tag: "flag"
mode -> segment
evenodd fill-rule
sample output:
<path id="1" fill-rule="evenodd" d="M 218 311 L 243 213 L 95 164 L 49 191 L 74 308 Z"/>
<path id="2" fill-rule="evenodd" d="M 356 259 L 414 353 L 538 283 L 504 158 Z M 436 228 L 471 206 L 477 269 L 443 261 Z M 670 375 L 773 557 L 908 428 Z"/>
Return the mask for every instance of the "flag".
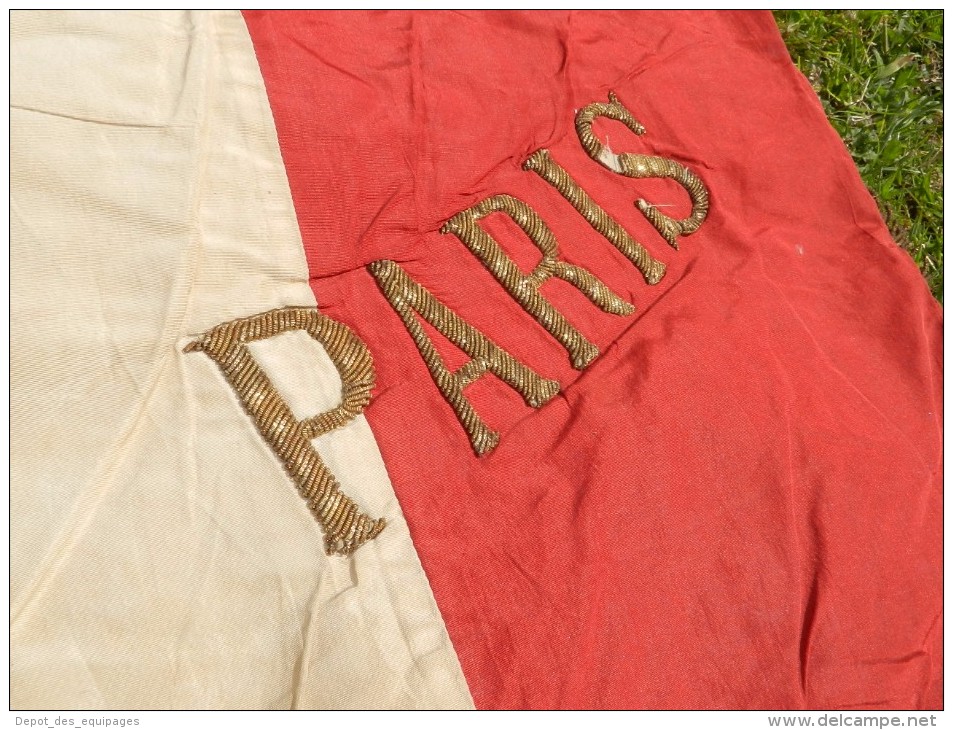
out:
<path id="1" fill-rule="evenodd" d="M 942 707 L 942 314 L 909 257 L 897 247 L 809 84 L 793 66 L 769 12 L 377 12 L 15 13 L 11 30 L 11 704 L 16 708 L 928 709 Z"/>

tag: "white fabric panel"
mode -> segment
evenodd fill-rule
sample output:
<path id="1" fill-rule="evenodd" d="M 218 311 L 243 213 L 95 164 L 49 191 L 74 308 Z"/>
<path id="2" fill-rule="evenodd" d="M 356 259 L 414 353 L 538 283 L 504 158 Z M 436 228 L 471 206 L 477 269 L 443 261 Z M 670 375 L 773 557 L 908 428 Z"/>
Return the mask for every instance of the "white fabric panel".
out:
<path id="1" fill-rule="evenodd" d="M 267 98 L 245 25 L 238 13 L 13 12 L 11 20 L 12 185 L 11 452 L 11 703 L 14 709 L 294 708 L 469 708 L 473 704 L 367 422 L 362 416 L 314 443 L 345 491 L 371 516 L 388 518 L 386 530 L 348 559 L 324 556 L 321 529 L 211 358 L 181 350 L 194 336 L 225 321 L 285 306 L 315 304 Z M 336 402 L 340 380 L 328 357 L 299 332 L 254 344 L 252 350 L 297 414 L 312 415 Z"/>

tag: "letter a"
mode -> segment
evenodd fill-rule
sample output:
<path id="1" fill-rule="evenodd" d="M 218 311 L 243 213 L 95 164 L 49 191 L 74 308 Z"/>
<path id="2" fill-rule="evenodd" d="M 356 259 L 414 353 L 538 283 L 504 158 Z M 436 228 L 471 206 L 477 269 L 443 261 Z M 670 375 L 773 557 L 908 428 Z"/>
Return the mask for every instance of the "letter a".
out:
<path id="1" fill-rule="evenodd" d="M 368 267 L 388 301 L 400 317 L 422 356 L 435 383 L 456 414 L 478 456 L 488 452 L 499 443 L 500 436 L 486 425 L 463 393 L 464 388 L 490 371 L 520 394 L 528 405 L 537 409 L 560 391 L 557 381 L 545 379 L 498 346 L 436 299 L 432 294 L 416 282 L 394 261 L 382 260 L 371 263 Z M 415 314 L 425 320 L 472 359 L 455 372 L 449 371 Z"/>

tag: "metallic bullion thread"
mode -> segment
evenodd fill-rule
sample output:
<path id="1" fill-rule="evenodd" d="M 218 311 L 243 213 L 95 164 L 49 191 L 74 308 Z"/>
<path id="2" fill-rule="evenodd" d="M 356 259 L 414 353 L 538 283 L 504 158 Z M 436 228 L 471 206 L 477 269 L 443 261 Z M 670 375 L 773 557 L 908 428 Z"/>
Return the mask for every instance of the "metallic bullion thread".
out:
<path id="1" fill-rule="evenodd" d="M 487 198 L 478 204 L 453 216 L 441 229 L 442 233 L 453 233 L 478 257 L 516 301 L 565 347 L 575 368 L 582 370 L 599 355 L 599 349 L 569 323 L 565 318 L 539 291 L 541 284 L 554 276 L 573 285 L 603 311 L 618 315 L 628 315 L 634 311 L 634 307 L 614 293 L 598 278 L 586 269 L 560 260 L 557 241 L 551 230 L 529 205 L 509 195 L 496 195 Z M 478 225 L 477 220 L 495 212 L 505 213 L 523 230 L 542 254 L 541 260 L 530 274 L 524 274 L 517 265 L 503 250 L 497 241 Z"/>
<path id="2" fill-rule="evenodd" d="M 325 549 L 328 555 L 349 555 L 364 543 L 380 534 L 386 524 L 385 518 L 373 519 L 362 513 L 355 503 L 341 491 L 339 484 L 310 443 L 310 439 L 341 427 L 362 412 L 369 401 L 375 378 L 372 358 L 364 343 L 346 326 L 309 308 L 284 308 L 222 324 L 206 333 L 185 348 L 185 352 L 202 351 L 215 360 L 253 419 L 259 431 L 281 460 L 324 532 Z M 246 344 L 292 330 L 303 330 L 322 344 L 338 371 L 342 381 L 342 401 L 335 409 L 301 421 L 297 420 L 270 380 L 251 355 Z"/>
<path id="3" fill-rule="evenodd" d="M 388 301 L 400 317 L 416 345 L 435 383 L 454 411 L 468 436 L 477 455 L 484 455 L 499 443 L 500 435 L 486 425 L 463 393 L 465 387 L 490 371 L 520 394 L 528 405 L 537 409 L 560 391 L 558 382 L 544 378 L 516 359 L 462 319 L 411 278 L 397 263 L 387 260 L 372 262 L 368 267 Z M 449 370 L 416 317 L 415 312 L 472 359 L 455 372 Z"/>
<path id="4" fill-rule="evenodd" d="M 636 201 L 637 207 L 674 249 L 678 249 L 677 236 L 689 235 L 698 229 L 705 219 L 709 208 L 709 193 L 702 181 L 689 169 L 668 158 L 629 153 L 614 154 L 592 133 L 592 122 L 599 117 L 605 117 L 622 123 L 637 135 L 645 134 L 645 129 L 618 100 L 614 93 L 609 92 L 609 103 L 592 103 L 577 112 L 575 123 L 576 129 L 581 144 L 591 158 L 611 171 L 633 178 L 667 178 L 675 180 L 689 193 L 692 203 L 692 214 L 686 218 L 677 220 L 663 214 L 654 206 L 643 199 Z"/>
<path id="5" fill-rule="evenodd" d="M 545 149 L 539 149 L 524 162 L 524 169 L 533 171 L 550 184 L 601 234 L 636 266 L 648 284 L 656 284 L 663 278 L 666 268 L 663 263 L 653 258 L 644 247 L 632 238 L 625 229 L 591 198 L 566 170 L 554 161 L 549 151 Z"/>

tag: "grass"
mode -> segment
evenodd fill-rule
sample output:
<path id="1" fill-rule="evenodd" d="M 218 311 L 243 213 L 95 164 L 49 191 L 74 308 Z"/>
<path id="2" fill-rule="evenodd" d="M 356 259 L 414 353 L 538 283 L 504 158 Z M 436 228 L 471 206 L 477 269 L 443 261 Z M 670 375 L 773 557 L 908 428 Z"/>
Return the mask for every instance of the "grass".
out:
<path id="1" fill-rule="evenodd" d="M 794 61 L 809 80 L 818 95 L 831 122 L 846 143 L 895 240 L 914 258 L 938 302 L 943 303 L 943 106 L 943 11 L 936 10 L 868 11 L 797 11 L 775 11 L 775 18 Z"/>

